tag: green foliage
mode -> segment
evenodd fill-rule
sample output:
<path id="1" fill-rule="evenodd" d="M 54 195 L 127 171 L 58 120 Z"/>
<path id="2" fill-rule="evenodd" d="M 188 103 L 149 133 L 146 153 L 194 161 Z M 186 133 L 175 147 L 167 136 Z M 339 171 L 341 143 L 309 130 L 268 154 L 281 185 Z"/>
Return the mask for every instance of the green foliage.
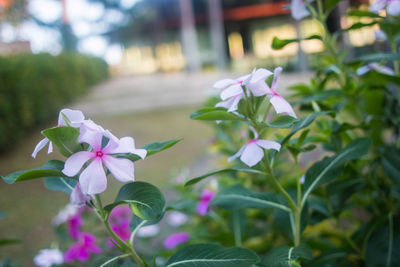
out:
<path id="1" fill-rule="evenodd" d="M 87 92 L 89 87 L 103 80 L 108 77 L 108 72 L 107 65 L 103 60 L 73 53 L 64 53 L 57 56 L 52 56 L 48 54 L 23 54 L 0 58 L 0 150 L 4 150 L 25 136 L 27 131 L 33 128 L 46 123 L 54 119 L 54 114 L 57 114 L 61 107 Z"/>
<path id="2" fill-rule="evenodd" d="M 190 179 L 187 183 L 186 181 L 185 186 L 189 186 L 197 183 L 203 180 L 204 179 L 214 175 L 219 174 L 230 172 L 241 172 L 259 174 L 263 174 L 263 172 L 259 171 L 259 170 L 243 168 L 229 168 L 221 170 L 211 172 L 197 177 Z"/>
<path id="3" fill-rule="evenodd" d="M 262 261 L 266 266 L 271 267 L 297 267 L 301 265 L 295 261 L 298 259 L 312 259 L 312 252 L 310 247 L 304 244 L 300 244 L 299 246 L 295 247 L 282 246 L 278 247 L 274 247 Z"/>
<path id="4" fill-rule="evenodd" d="M 197 120 L 222 120 L 220 121 L 227 120 L 244 120 L 244 118 L 242 117 L 227 111 L 225 108 L 217 107 L 207 107 L 199 110 L 195 112 L 190 115 L 190 119 Z"/>
<path id="5" fill-rule="evenodd" d="M 56 146 L 59 151 L 63 156 L 68 157 L 83 149 L 78 141 L 79 134 L 79 130 L 75 128 L 66 126 L 62 126 L 60 127 L 56 127 L 44 130 L 42 134 L 46 137 Z"/>

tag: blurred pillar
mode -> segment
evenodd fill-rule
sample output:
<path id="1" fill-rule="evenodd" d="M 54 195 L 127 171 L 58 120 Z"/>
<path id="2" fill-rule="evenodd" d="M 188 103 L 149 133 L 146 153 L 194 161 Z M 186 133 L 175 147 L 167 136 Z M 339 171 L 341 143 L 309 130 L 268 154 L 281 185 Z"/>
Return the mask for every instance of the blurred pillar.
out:
<path id="1" fill-rule="evenodd" d="M 210 36 L 213 54 L 214 64 L 220 69 L 225 69 L 227 64 L 226 44 L 225 46 L 226 38 L 224 27 L 223 14 L 221 4 L 221 0 L 208 0 L 208 9 L 210 25 Z"/>
<path id="2" fill-rule="evenodd" d="M 197 41 L 197 36 L 195 27 L 195 23 L 193 11 L 192 0 L 179 0 L 180 11 L 181 15 L 180 17 L 181 21 L 181 27 L 182 43 L 185 59 L 187 63 L 187 67 L 189 71 L 200 71 L 201 66 L 200 56 Z"/>

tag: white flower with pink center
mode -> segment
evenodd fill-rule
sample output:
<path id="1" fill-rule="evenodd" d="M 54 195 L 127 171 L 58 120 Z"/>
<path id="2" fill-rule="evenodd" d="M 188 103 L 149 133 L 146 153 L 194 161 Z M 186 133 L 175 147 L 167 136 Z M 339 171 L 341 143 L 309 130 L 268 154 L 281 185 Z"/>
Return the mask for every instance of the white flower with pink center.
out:
<path id="1" fill-rule="evenodd" d="M 62 109 L 59 113 L 57 126 L 59 127 L 68 125 L 75 128 L 79 128 L 84 120 L 84 116 L 82 112 L 78 110 L 64 109 Z M 52 153 L 53 149 L 53 147 L 52 143 L 48 138 L 44 138 L 37 144 L 32 154 L 32 158 L 36 158 L 37 153 L 41 150 L 49 143 L 48 154 Z M 68 122 L 66 122 L 64 116 L 68 119 Z"/>
<path id="2" fill-rule="evenodd" d="M 246 143 L 237 153 L 227 159 L 229 162 L 239 157 L 242 162 L 251 167 L 255 165 L 263 159 L 264 153 L 263 149 L 273 149 L 279 151 L 281 146 L 278 142 L 267 140 L 262 139 L 258 139 L 258 134 L 253 128 L 249 128 L 254 132 L 254 138 Z"/>

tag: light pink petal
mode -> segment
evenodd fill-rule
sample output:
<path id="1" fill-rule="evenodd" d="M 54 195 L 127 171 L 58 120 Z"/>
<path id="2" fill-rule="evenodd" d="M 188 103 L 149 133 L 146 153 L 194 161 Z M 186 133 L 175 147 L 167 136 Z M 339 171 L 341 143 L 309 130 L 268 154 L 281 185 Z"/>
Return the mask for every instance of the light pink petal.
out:
<path id="1" fill-rule="evenodd" d="M 67 124 L 64 120 L 62 114 L 63 114 L 67 117 L 70 122 L 70 126 L 77 128 L 79 128 L 81 124 L 84 120 L 84 116 L 82 112 L 78 110 L 64 109 L 62 109 L 59 114 L 58 121 L 58 126 L 63 125 L 67 125 Z"/>
<path id="2" fill-rule="evenodd" d="M 292 117 L 297 118 L 297 117 L 291 105 L 282 97 L 278 95 L 274 95 L 270 100 L 271 103 L 278 114 L 286 113 L 287 114 Z"/>
<path id="3" fill-rule="evenodd" d="M 244 94 L 240 94 L 232 98 L 231 106 L 229 107 L 228 112 L 232 112 L 237 110 L 238 109 L 238 105 L 241 99 L 243 98 Z"/>
<path id="4" fill-rule="evenodd" d="M 308 12 L 306 4 L 304 0 L 292 0 L 291 3 L 291 12 L 292 16 L 295 20 L 299 20 L 309 15 L 309 10 Z"/>
<path id="5" fill-rule="evenodd" d="M 183 232 L 181 233 L 175 233 L 170 235 L 165 239 L 163 243 L 166 248 L 168 249 L 172 249 L 179 245 L 179 244 L 188 242 L 189 238 L 190 240 L 190 235 L 187 233 Z"/>
<path id="6" fill-rule="evenodd" d="M 236 79 L 237 82 L 240 83 L 247 83 L 250 78 L 251 78 L 251 74 L 247 74 L 247 75 L 242 76 Z"/>
<path id="7" fill-rule="evenodd" d="M 282 67 L 277 67 L 276 69 L 275 67 L 273 79 L 272 81 L 271 88 L 272 91 L 276 92 L 277 88 L 277 82 L 281 72 L 282 72 Z"/>
<path id="8" fill-rule="evenodd" d="M 243 162 L 250 167 L 251 167 L 257 164 L 263 158 L 264 154 L 264 152 L 255 142 L 247 144 L 240 158 L 242 162 Z"/>
<path id="9" fill-rule="evenodd" d="M 77 206 L 84 206 L 85 204 L 89 199 L 89 197 L 82 192 L 79 182 L 77 184 L 72 192 L 70 196 L 70 204 Z"/>
<path id="10" fill-rule="evenodd" d="M 34 149 L 34 150 L 31 156 L 34 158 L 36 158 L 38 152 L 44 148 L 49 141 L 49 139 L 47 138 L 45 138 L 40 141 L 39 142 Z"/>
<path id="11" fill-rule="evenodd" d="M 227 99 L 235 96 L 243 92 L 243 90 L 240 84 L 235 84 L 222 91 L 220 95 L 220 96 L 222 100 L 227 100 Z"/>
<path id="12" fill-rule="evenodd" d="M 371 63 L 367 65 L 371 68 L 369 69 L 371 69 L 384 74 L 389 75 L 394 75 L 394 71 L 390 68 L 382 65 L 380 65 L 377 63 Z"/>
<path id="13" fill-rule="evenodd" d="M 134 165 L 130 160 L 123 158 L 115 158 L 111 156 L 105 155 L 104 155 L 102 159 L 105 165 L 108 169 L 114 176 L 116 179 L 122 182 L 126 182 L 133 181 L 134 179 Z"/>
<path id="14" fill-rule="evenodd" d="M 196 212 L 200 215 L 205 216 L 207 214 L 208 210 L 208 205 L 210 201 L 205 201 L 201 200 L 197 203 L 196 208 Z"/>
<path id="15" fill-rule="evenodd" d="M 387 40 L 387 36 L 386 35 L 382 30 L 378 30 L 374 32 L 375 39 L 382 41 L 383 41 Z"/>
<path id="16" fill-rule="evenodd" d="M 249 83 L 254 83 L 260 81 L 265 81 L 265 79 L 271 75 L 272 75 L 272 72 L 266 69 L 262 68 L 258 69 L 252 74 L 251 79 Z"/>
<path id="17" fill-rule="evenodd" d="M 81 174 L 79 177 L 79 182 L 83 193 L 91 195 L 94 194 L 98 194 L 104 192 L 107 186 L 107 182 L 106 175 L 103 168 L 102 161 L 99 157 L 96 157 Z"/>
<path id="18" fill-rule="evenodd" d="M 247 87 L 252 93 L 255 97 L 262 96 L 268 94 L 272 94 L 272 92 L 267 85 L 264 80 L 260 80 L 254 83 L 250 83 L 247 85 L 246 85 Z"/>
<path id="19" fill-rule="evenodd" d="M 84 143 L 88 143 L 89 140 L 92 140 L 98 136 L 99 132 L 101 135 L 105 134 L 105 130 L 103 128 L 92 121 L 90 120 L 84 120 L 81 125 L 80 128 L 80 134 L 78 138 L 78 141 L 81 143 L 86 142 Z"/>
<path id="20" fill-rule="evenodd" d="M 256 144 L 265 149 L 273 149 L 279 151 L 281 147 L 281 143 L 280 145 L 278 142 L 267 140 L 260 139 L 256 141 Z"/>
<path id="21" fill-rule="evenodd" d="M 107 144 L 102 150 L 103 153 L 106 154 L 118 153 L 119 152 L 115 152 L 119 145 L 119 141 L 117 138 L 116 142 L 114 139 L 109 139 L 108 143 Z"/>
<path id="22" fill-rule="evenodd" d="M 86 143 L 90 145 L 93 149 L 94 151 L 98 151 L 101 150 L 103 135 L 101 132 L 88 131 L 84 133 L 86 134 L 82 134 L 82 132 L 78 138 L 78 141 L 82 143 Z"/>
<path id="23" fill-rule="evenodd" d="M 105 130 L 103 134 L 110 139 L 111 139 L 115 142 L 119 142 L 119 139 L 113 134 L 108 130 Z"/>
<path id="24" fill-rule="evenodd" d="M 53 146 L 52 142 L 49 142 L 48 153 L 49 154 L 53 152 Z"/>
<path id="25" fill-rule="evenodd" d="M 227 109 L 230 108 L 233 102 L 233 99 L 229 99 L 225 101 L 221 101 L 216 104 L 215 107 L 222 107 Z"/>
<path id="26" fill-rule="evenodd" d="M 243 152 L 246 146 L 247 145 L 245 145 L 241 147 L 239 151 L 235 154 L 228 158 L 228 162 L 230 162 L 242 155 Z"/>
<path id="27" fill-rule="evenodd" d="M 369 10 L 372 12 L 377 13 L 384 8 L 387 2 L 387 0 L 376 0 L 370 5 Z"/>
<path id="28" fill-rule="evenodd" d="M 369 66 L 367 65 L 365 66 L 363 66 L 357 69 L 356 74 L 357 72 L 357 75 L 361 76 L 365 74 L 371 70 Z"/>
<path id="29" fill-rule="evenodd" d="M 238 81 L 231 79 L 222 79 L 224 80 L 220 80 L 216 82 L 213 86 L 214 87 L 220 89 L 226 88 L 227 87 L 231 85 L 236 83 Z"/>
<path id="30" fill-rule="evenodd" d="M 86 151 L 81 151 L 72 155 L 67 159 L 65 163 L 64 168 L 62 171 L 66 176 L 72 177 L 76 175 L 81 169 L 86 162 L 90 159 L 95 157 L 95 153 Z"/>
<path id="31" fill-rule="evenodd" d="M 134 139 L 131 137 L 124 137 L 119 140 L 119 146 L 110 153 L 132 153 L 137 155 L 143 159 L 146 157 L 147 153 L 148 152 L 144 149 L 136 149 Z"/>

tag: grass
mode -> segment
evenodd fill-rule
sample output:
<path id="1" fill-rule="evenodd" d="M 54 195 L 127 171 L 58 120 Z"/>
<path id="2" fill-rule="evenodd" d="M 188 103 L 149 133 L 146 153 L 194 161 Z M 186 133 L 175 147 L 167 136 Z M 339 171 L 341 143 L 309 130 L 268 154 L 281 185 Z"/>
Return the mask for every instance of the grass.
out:
<path id="1" fill-rule="evenodd" d="M 154 141 L 163 141 L 178 138 L 184 138 L 181 142 L 169 149 L 146 159 L 135 163 L 135 179 L 150 182 L 162 188 L 167 186 L 171 177 L 175 175 L 185 166 L 196 164 L 196 161 L 204 155 L 204 148 L 208 140 L 212 135 L 212 128 L 203 123 L 189 120 L 189 114 L 197 108 L 179 108 L 142 113 L 128 114 L 91 118 L 97 123 L 110 130 L 117 136 L 134 136 L 137 148 Z M 44 186 L 40 179 L 11 185 L 0 182 L 0 211 L 5 211 L 8 215 L 0 221 L 0 238 L 16 238 L 24 241 L 20 244 L 1 247 L 0 252 L 0 259 L 7 257 L 18 260 L 25 266 L 33 266 L 32 259 L 40 249 L 47 248 L 55 238 L 51 226 L 51 220 L 69 201 L 68 195 L 58 192 L 49 191 Z M 45 151 L 41 151 L 35 161 L 30 156 L 34 147 L 41 137 L 38 130 L 12 150 L 0 155 L 0 174 L 5 175 L 17 170 L 33 168 L 43 164 L 55 155 L 62 159 L 58 154 L 47 155 Z M 103 198 L 107 202 L 112 201 L 121 185 L 114 178 L 108 177 L 109 186 Z"/>

